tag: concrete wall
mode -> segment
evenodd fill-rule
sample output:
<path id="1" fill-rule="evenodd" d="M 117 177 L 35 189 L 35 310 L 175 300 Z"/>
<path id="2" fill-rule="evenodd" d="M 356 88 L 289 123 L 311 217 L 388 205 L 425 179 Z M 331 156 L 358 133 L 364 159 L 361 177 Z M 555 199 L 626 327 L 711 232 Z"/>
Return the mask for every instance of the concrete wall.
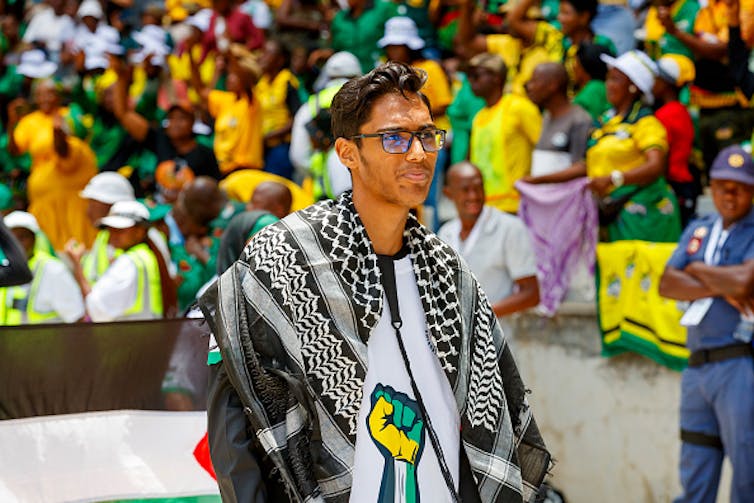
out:
<path id="1" fill-rule="evenodd" d="M 544 438 L 556 461 L 551 483 L 563 492 L 569 503 L 614 502 L 668 502 L 680 494 L 677 468 L 680 448 L 678 418 L 680 390 L 680 373 L 669 370 L 639 355 L 627 354 L 607 359 L 600 356 L 600 339 L 593 307 L 589 305 L 565 305 L 557 317 L 549 319 L 527 314 L 511 321 L 515 331 L 514 352 L 525 382 L 532 391 L 530 401 Z M 718 502 L 729 501 L 730 469 L 725 467 Z"/>

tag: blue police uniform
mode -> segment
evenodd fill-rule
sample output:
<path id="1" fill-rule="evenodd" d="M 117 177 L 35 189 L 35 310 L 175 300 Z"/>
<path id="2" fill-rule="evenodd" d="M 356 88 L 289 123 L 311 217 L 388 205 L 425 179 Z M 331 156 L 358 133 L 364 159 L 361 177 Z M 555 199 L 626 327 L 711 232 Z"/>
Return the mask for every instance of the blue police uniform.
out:
<path id="1" fill-rule="evenodd" d="M 715 502 L 723 459 L 726 454 L 732 462 L 734 472 L 731 491 L 731 503 L 754 502 L 754 362 L 750 347 L 742 346 L 742 342 L 733 336 L 740 319 L 740 312 L 722 298 L 716 297 L 698 325 L 688 327 L 688 347 L 692 354 L 689 366 L 682 375 L 680 418 L 682 440 L 680 474 L 684 494 L 675 503 Z M 717 214 L 692 222 L 684 232 L 675 251 L 667 265 L 682 271 L 690 262 L 704 261 L 707 245 L 716 246 L 711 237 Z M 729 234 L 715 254 L 718 266 L 737 265 L 754 258 L 754 208 L 746 216 L 728 228 Z M 719 360 L 701 364 L 693 355 L 722 354 L 724 346 L 737 349 Z"/>

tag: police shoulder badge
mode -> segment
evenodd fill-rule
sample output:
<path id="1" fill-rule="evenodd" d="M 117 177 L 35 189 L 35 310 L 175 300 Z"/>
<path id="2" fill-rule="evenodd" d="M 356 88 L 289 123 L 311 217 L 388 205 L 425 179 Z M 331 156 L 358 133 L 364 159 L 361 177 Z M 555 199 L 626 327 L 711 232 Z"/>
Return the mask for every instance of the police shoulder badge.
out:
<path id="1" fill-rule="evenodd" d="M 701 239 L 705 237 L 708 233 L 708 228 L 703 226 L 694 230 L 693 235 L 693 236 Z"/>

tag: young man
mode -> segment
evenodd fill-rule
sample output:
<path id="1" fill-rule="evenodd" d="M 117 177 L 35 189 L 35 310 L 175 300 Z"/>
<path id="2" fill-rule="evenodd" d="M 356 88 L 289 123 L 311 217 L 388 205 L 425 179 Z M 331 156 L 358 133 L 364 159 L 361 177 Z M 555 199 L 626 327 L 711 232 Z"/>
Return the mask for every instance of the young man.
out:
<path id="1" fill-rule="evenodd" d="M 345 84 L 334 98 L 332 109 L 336 153 L 352 175 L 353 189 L 333 201 L 323 201 L 265 228 L 253 238 L 241 258 L 202 299 L 202 307 L 221 348 L 223 361 L 211 367 L 212 381 L 208 406 L 211 455 L 223 498 L 232 501 L 296 500 L 355 501 L 390 501 L 395 496 L 410 501 L 517 501 L 533 499 L 550 461 L 524 396 L 524 387 L 493 312 L 468 268 L 453 250 L 419 224 L 410 212 L 427 198 L 438 150 L 443 147 L 445 132 L 437 129 L 421 91 L 424 76 L 406 65 L 392 62 Z"/>
<path id="2" fill-rule="evenodd" d="M 689 367 L 683 372 L 680 413 L 682 447 L 681 452 L 680 477 L 684 495 L 675 502 L 713 502 L 716 498 L 724 455 L 728 456 L 733 467 L 733 476 L 730 501 L 738 503 L 749 501 L 754 493 L 754 446 L 751 441 L 754 433 L 754 374 L 752 370 L 754 315 L 752 302 L 754 279 L 754 212 L 751 207 L 754 194 L 754 162 L 749 154 L 738 146 L 730 146 L 719 152 L 710 170 L 712 197 L 718 213 L 692 222 L 681 237 L 678 247 L 668 262 L 659 287 L 660 294 L 673 299 L 693 301 L 681 320 L 688 328 Z"/>

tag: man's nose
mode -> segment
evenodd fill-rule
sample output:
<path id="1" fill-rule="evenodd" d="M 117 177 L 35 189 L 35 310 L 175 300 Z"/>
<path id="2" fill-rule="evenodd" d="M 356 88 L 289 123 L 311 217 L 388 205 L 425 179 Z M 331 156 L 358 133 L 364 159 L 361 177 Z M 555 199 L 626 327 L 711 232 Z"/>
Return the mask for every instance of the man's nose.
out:
<path id="1" fill-rule="evenodd" d="M 421 141 L 414 135 L 411 144 L 407 153 L 407 160 L 414 162 L 420 162 L 424 160 L 427 155 Z"/>

